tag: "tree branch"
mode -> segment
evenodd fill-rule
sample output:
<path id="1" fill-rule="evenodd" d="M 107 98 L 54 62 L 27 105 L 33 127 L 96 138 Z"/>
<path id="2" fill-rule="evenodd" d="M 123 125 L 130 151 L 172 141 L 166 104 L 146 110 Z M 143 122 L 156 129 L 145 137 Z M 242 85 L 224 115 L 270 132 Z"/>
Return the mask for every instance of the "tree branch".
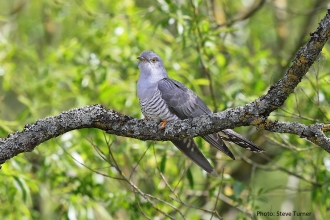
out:
<path id="1" fill-rule="evenodd" d="M 258 10 L 260 10 L 266 1 L 267 0 L 255 0 L 252 5 L 241 14 L 237 15 L 236 17 L 224 23 L 215 25 L 219 28 L 219 27 L 228 26 L 229 26 L 235 23 L 236 22 L 245 20 L 249 18 L 255 14 Z"/>
<path id="2" fill-rule="evenodd" d="M 186 137 L 192 137 L 204 135 L 235 127 L 251 125 L 274 132 L 296 134 L 311 141 L 324 149 L 330 153 L 330 139 L 325 136 L 323 131 L 329 131 L 329 125 L 319 124 L 314 124 L 307 126 L 296 122 L 292 123 L 273 121 L 267 119 L 270 113 L 283 105 L 285 101 L 299 83 L 310 67 L 317 59 L 323 47 L 330 35 L 330 9 L 327 14 L 321 21 L 316 31 L 312 33 L 309 42 L 299 50 L 293 63 L 282 79 L 278 81 L 275 85 L 271 86 L 267 93 L 254 101 L 243 106 L 230 109 L 210 115 L 206 115 L 196 118 L 171 122 L 167 123 L 164 129 L 160 129 L 159 125 L 153 122 L 136 119 L 122 114 L 112 110 L 108 110 L 100 105 L 96 105 L 73 109 L 62 113 L 58 115 L 39 120 L 35 123 L 31 125 L 26 125 L 23 131 L 10 134 L 5 138 L 0 138 L 0 164 L 22 152 L 30 152 L 38 145 L 50 139 L 58 136 L 72 130 L 84 128 L 97 128 L 106 131 L 107 133 L 144 140 L 156 140 L 161 141 L 179 139 Z"/>
<path id="3" fill-rule="evenodd" d="M 267 116 L 273 111 L 277 109 L 284 104 L 285 101 L 291 93 L 293 93 L 295 88 L 300 82 L 303 76 L 307 73 L 309 69 L 312 65 L 317 59 L 321 52 L 323 47 L 329 38 L 330 34 L 330 8 L 325 16 L 319 24 L 319 26 L 315 32 L 310 34 L 311 38 L 297 53 L 292 65 L 286 72 L 283 78 L 278 81 L 277 83 L 271 86 L 267 94 L 257 99 L 256 102 L 259 107 L 259 114 Z"/>

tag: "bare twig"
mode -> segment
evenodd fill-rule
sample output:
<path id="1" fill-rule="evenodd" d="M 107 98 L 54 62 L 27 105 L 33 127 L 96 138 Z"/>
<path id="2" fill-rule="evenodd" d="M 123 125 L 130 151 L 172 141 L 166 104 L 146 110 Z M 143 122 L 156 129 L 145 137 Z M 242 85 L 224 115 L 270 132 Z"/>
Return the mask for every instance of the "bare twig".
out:
<path id="1" fill-rule="evenodd" d="M 200 59 L 201 66 L 203 71 L 206 75 L 209 81 L 209 86 L 210 92 L 212 99 L 214 111 L 218 111 L 217 103 L 216 100 L 213 87 L 213 82 L 212 77 L 209 70 L 206 65 L 203 56 L 204 51 L 202 50 L 203 46 L 202 43 L 203 41 L 201 31 L 199 27 L 198 20 L 198 7 L 197 9 L 192 1 L 191 2 L 191 3 L 193 11 L 194 18 L 193 18 L 195 22 L 196 38 L 197 39 L 196 46 L 197 51 L 199 55 Z"/>
<path id="2" fill-rule="evenodd" d="M 236 22 L 245 20 L 251 17 L 259 10 L 260 10 L 266 1 L 267 0 L 255 0 L 251 6 L 247 9 L 246 8 L 245 12 L 238 15 L 234 18 L 226 22 L 221 24 L 217 24 L 217 27 L 229 26 L 234 24 Z"/>
<path id="3" fill-rule="evenodd" d="M 219 185 L 217 197 L 216 195 L 216 201 L 214 207 L 214 213 L 213 212 L 212 214 L 210 220 L 214 219 L 213 218 L 215 212 L 216 213 L 217 211 L 216 210 L 220 194 L 221 191 L 223 178 L 224 169 L 223 167 L 221 174 L 221 181 Z"/>
<path id="4" fill-rule="evenodd" d="M 240 155 L 244 161 L 258 168 L 260 168 L 264 170 L 273 171 L 279 170 L 284 172 L 288 174 L 296 177 L 317 187 L 322 187 L 322 184 L 314 181 L 315 180 L 308 179 L 308 178 L 291 171 L 279 165 L 268 166 L 266 165 L 259 164 L 254 162 L 243 154 L 241 152 Z M 261 156 L 269 161 L 271 161 L 271 159 L 265 155 L 261 155 Z"/>

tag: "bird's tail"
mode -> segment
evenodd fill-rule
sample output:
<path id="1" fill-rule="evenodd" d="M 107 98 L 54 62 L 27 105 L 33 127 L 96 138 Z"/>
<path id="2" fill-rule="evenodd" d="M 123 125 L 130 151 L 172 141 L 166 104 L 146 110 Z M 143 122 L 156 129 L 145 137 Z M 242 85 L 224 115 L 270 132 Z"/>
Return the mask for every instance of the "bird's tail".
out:
<path id="1" fill-rule="evenodd" d="M 225 129 L 220 132 L 220 135 L 223 140 L 235 143 L 236 144 L 243 148 L 247 149 L 253 152 L 261 153 L 265 151 L 259 147 L 255 144 L 239 134 L 230 129 Z"/>
<path id="2" fill-rule="evenodd" d="M 213 167 L 210 164 L 203 154 L 198 148 L 196 144 L 192 138 L 185 138 L 187 139 L 179 140 L 173 140 L 172 143 L 182 152 L 194 162 L 202 168 L 207 172 L 214 176 L 217 176 L 217 174 Z"/>
<path id="3" fill-rule="evenodd" d="M 235 158 L 231 151 L 229 149 L 224 142 L 218 133 L 213 133 L 215 134 L 211 134 L 201 137 L 205 140 L 212 146 L 216 147 L 216 148 L 224 153 L 230 157 L 234 160 L 235 160 Z"/>

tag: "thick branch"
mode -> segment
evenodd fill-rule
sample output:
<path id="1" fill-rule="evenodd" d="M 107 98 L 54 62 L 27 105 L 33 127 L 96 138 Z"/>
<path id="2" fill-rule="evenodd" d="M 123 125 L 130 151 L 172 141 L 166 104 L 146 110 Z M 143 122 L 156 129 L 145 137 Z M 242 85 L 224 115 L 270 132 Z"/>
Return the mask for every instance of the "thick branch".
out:
<path id="1" fill-rule="evenodd" d="M 6 138 L 0 139 L 0 164 L 20 153 L 32 151 L 37 145 L 74 129 L 89 128 L 97 128 L 112 134 L 144 140 L 170 140 L 209 134 L 229 128 L 252 125 L 257 127 L 275 132 L 284 132 L 298 135 L 306 138 L 324 149 L 330 153 L 330 139 L 325 136 L 323 132 L 329 130 L 329 125 L 317 124 L 308 126 L 297 123 L 274 122 L 267 119 L 268 115 L 282 105 L 307 72 L 309 68 L 317 58 L 323 47 L 330 35 L 330 17 L 329 10 L 324 19 L 322 19 L 316 31 L 311 34 L 311 38 L 307 44 L 300 49 L 292 65 L 288 70 L 283 78 L 270 88 L 267 94 L 244 106 L 226 110 L 222 112 L 211 115 L 207 115 L 192 119 L 167 123 L 166 127 L 160 131 L 158 124 L 148 121 L 139 120 L 116 112 L 112 110 L 106 110 L 103 106 L 97 105 L 74 109 L 66 112 L 62 112 L 60 115 L 38 120 L 35 124 L 30 125 L 26 125 L 23 131 L 11 134 Z"/>
<path id="2" fill-rule="evenodd" d="M 245 114 L 251 104 L 242 107 L 238 107 L 233 109 L 228 109 L 222 112 L 187 120 L 183 120 L 167 123 L 164 129 L 160 129 L 159 124 L 149 121 L 141 120 L 124 115 L 112 110 L 106 110 L 103 106 L 99 105 L 88 106 L 71 110 L 64 112 L 57 116 L 53 116 L 38 120 L 35 124 L 30 125 L 26 125 L 23 131 L 11 134 L 6 138 L 0 140 L 0 164 L 22 152 L 30 152 L 38 145 L 50 139 L 58 136 L 72 130 L 84 128 L 97 128 L 118 136 L 130 137 L 142 140 L 167 140 L 180 139 L 186 137 L 193 137 L 212 133 L 229 128 L 233 128 L 238 126 L 247 125 L 250 117 L 254 118 L 253 114 Z M 330 140 L 327 138 L 322 138 L 318 143 L 317 138 L 321 138 L 322 130 L 322 125 L 307 126 L 297 123 L 284 123 L 274 122 L 272 123 L 268 120 L 259 118 L 260 123 L 254 125 L 258 127 L 276 132 L 283 132 L 295 134 L 315 140 L 314 142 L 325 149 L 330 153 Z M 262 123 L 268 125 L 262 127 Z"/>
<path id="3" fill-rule="evenodd" d="M 321 147 L 325 150 L 330 153 L 330 138 L 325 137 L 327 136 L 322 132 L 326 131 L 329 127 L 329 125 L 318 123 L 307 126 L 306 125 L 295 122 L 289 123 L 291 122 L 286 122 L 272 121 L 267 119 L 257 124 L 255 124 L 256 127 L 270 131 L 280 133 L 288 133 L 295 134 L 301 137 L 301 138 L 305 138 L 317 145 Z"/>
<path id="4" fill-rule="evenodd" d="M 310 34 L 311 38 L 297 53 L 292 65 L 287 71 L 284 77 L 271 87 L 266 95 L 263 96 L 256 100 L 257 106 L 258 104 L 259 114 L 267 116 L 273 111 L 277 109 L 284 104 L 285 101 L 291 93 L 293 93 L 295 89 L 314 62 L 316 61 L 321 52 L 323 47 L 329 38 L 330 36 L 330 10 L 329 8 L 326 15 L 319 24 L 319 26 L 315 32 Z"/>

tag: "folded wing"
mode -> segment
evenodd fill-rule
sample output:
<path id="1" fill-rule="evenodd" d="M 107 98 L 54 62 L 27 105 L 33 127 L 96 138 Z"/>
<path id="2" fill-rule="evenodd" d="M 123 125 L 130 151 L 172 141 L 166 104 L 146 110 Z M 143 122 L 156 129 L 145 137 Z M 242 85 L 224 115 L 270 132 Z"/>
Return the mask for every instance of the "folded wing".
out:
<path id="1" fill-rule="evenodd" d="M 206 105 L 193 91 L 189 89 L 184 85 L 176 81 L 169 78 L 165 78 L 160 80 L 158 84 L 158 88 L 161 93 L 162 98 L 164 99 L 169 108 L 172 113 L 176 115 L 181 119 L 185 119 L 197 117 L 208 114 L 212 114 L 212 112 Z M 213 146 L 227 155 L 234 159 L 234 157 L 219 135 L 216 133 L 208 135 L 202 137 L 205 140 Z"/>

